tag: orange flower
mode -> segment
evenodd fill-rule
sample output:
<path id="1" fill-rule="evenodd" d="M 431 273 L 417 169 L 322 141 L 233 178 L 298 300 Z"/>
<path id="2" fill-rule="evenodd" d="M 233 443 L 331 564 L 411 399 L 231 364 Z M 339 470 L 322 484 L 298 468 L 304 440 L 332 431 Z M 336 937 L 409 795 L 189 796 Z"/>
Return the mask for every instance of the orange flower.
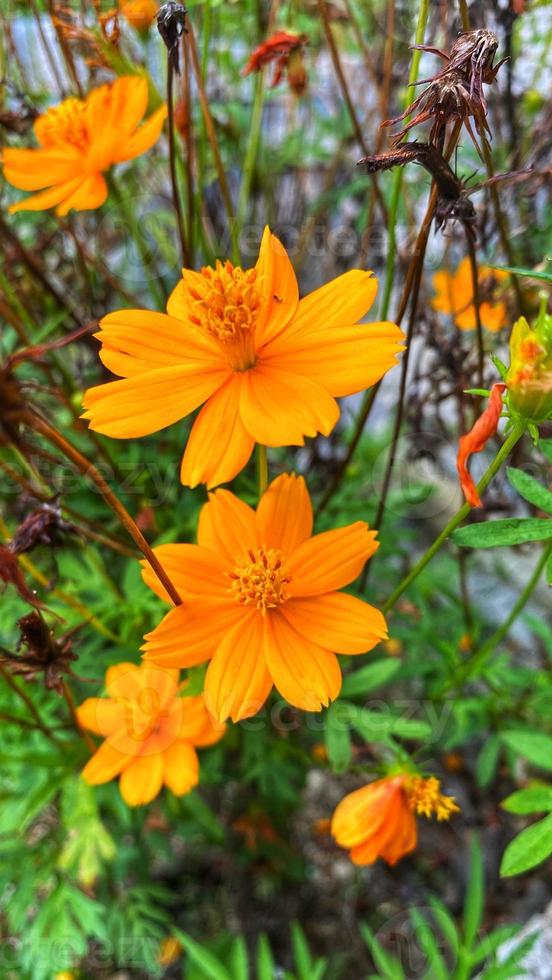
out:
<path id="1" fill-rule="evenodd" d="M 439 780 L 433 777 L 427 779 L 404 772 L 377 780 L 346 796 L 337 807 L 332 818 L 331 833 L 339 845 L 350 850 L 350 857 L 353 863 L 359 865 L 370 865 L 380 857 L 390 865 L 396 864 L 399 859 L 415 849 L 417 841 L 416 813 L 428 817 L 434 815 L 440 820 L 446 820 L 455 812 L 459 812 L 459 808 L 453 798 L 441 795 Z"/>
<path id="2" fill-rule="evenodd" d="M 244 77 L 251 73 L 260 71 L 271 62 L 275 62 L 274 75 L 271 84 L 271 89 L 279 84 L 292 56 L 296 56 L 308 42 L 307 36 L 303 34 L 299 35 L 293 34 L 283 31 L 278 31 L 254 50 L 242 72 Z M 306 86 L 306 75 L 301 90 Z M 294 65 L 295 72 L 298 66 Z"/>
<path id="3" fill-rule="evenodd" d="M 227 490 L 215 491 L 199 513 L 198 544 L 165 544 L 155 550 L 183 599 L 183 605 L 171 610 L 156 629 L 146 637 L 145 658 L 158 666 L 189 667 L 210 660 L 205 681 L 204 697 L 209 710 L 220 722 L 230 717 L 235 721 L 254 715 L 262 707 L 273 685 L 291 705 L 314 712 L 339 695 L 342 675 L 335 653 L 360 654 L 371 649 L 388 634 L 383 614 L 358 598 L 337 591 L 357 577 L 368 559 L 377 549 L 376 535 L 363 521 L 311 537 L 313 520 L 311 503 L 303 477 L 284 474 L 271 483 L 255 511 Z M 143 579 L 161 598 L 169 598 L 144 562 Z"/>
<path id="4" fill-rule="evenodd" d="M 475 308 L 473 301 L 474 297 L 473 280 L 469 258 L 465 258 L 460 263 L 455 274 L 442 270 L 433 275 L 433 282 L 436 293 L 431 302 L 432 307 L 436 310 L 453 316 L 456 326 L 462 330 L 475 330 L 477 325 Z M 506 322 L 507 314 L 506 304 L 501 300 L 494 300 L 494 294 L 499 284 L 508 278 L 508 273 L 485 266 L 480 266 L 478 278 L 480 297 L 490 296 L 491 301 L 485 300 L 480 303 L 480 315 L 482 326 L 490 332 L 496 332 L 503 328 Z"/>
<path id="5" fill-rule="evenodd" d="M 148 29 L 156 17 L 159 9 L 156 0 L 119 0 L 119 8 L 121 13 L 130 25 L 138 31 L 144 31 Z"/>
<path id="6" fill-rule="evenodd" d="M 256 441 L 267 446 L 304 445 L 304 437 L 330 433 L 340 416 L 336 397 L 352 394 L 376 383 L 394 364 L 404 334 L 392 323 L 357 324 L 374 300 L 378 284 L 369 272 L 351 270 L 299 301 L 297 281 L 285 249 L 267 227 L 255 268 L 245 271 L 228 262 L 196 271 L 186 270 L 167 303 L 168 315 L 140 310 L 125 310 L 107 315 L 100 323 L 101 359 L 108 368 L 124 379 L 87 390 L 83 404 L 92 429 L 116 438 L 144 436 L 174 423 L 205 403 L 194 424 L 182 463 L 181 480 L 188 487 L 207 482 L 209 488 L 232 479 L 247 464 Z"/>
<path id="7" fill-rule="evenodd" d="M 462 489 L 466 499 L 471 507 L 481 507 L 482 503 L 473 480 L 467 468 L 468 462 L 472 454 L 482 451 L 491 437 L 496 433 L 502 410 L 502 395 L 506 387 L 504 383 L 497 383 L 492 387 L 487 407 L 469 432 L 460 438 L 457 459 L 457 468 Z"/>
<path id="8" fill-rule="evenodd" d="M 84 100 L 69 98 L 46 112 L 36 120 L 34 128 L 39 147 L 35 149 L 8 148 L 3 150 L 2 161 L 6 180 L 21 191 L 48 188 L 10 207 L 12 213 L 24 210 L 43 210 L 55 206 L 57 215 L 66 215 L 70 209 L 87 210 L 101 206 L 107 198 L 107 185 L 103 175 L 113 164 L 133 159 L 148 150 L 159 138 L 166 115 L 166 106 L 157 109 L 142 126 L 138 125 L 146 112 L 148 97 L 148 86 L 145 78 L 136 76 L 118 78 L 114 83 L 93 89 Z"/>
<path id="9" fill-rule="evenodd" d="M 181 697 L 177 671 L 162 669 L 150 664 L 119 663 L 106 671 L 107 698 L 88 698 L 77 710 L 78 721 L 82 727 L 106 738 L 85 766 L 81 776 L 91 785 L 105 783 L 120 775 L 120 791 L 127 804 L 133 806 L 147 803 L 155 798 L 164 784 L 176 795 L 182 795 L 190 791 L 199 781 L 199 761 L 194 747 L 208 746 L 222 738 L 224 728 L 214 723 L 201 697 Z"/>

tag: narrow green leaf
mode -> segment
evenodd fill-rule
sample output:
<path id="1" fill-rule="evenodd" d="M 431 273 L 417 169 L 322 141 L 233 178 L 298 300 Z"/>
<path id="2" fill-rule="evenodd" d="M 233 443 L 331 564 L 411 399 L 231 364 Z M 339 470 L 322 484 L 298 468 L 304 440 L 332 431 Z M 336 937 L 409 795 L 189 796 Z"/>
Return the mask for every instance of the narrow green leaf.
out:
<path id="1" fill-rule="evenodd" d="M 484 788 L 489 785 L 493 778 L 497 765 L 500 753 L 501 745 L 500 740 L 496 734 L 494 734 L 487 738 L 477 756 L 475 766 L 477 782 L 480 787 Z"/>
<path id="2" fill-rule="evenodd" d="M 410 915 L 420 947 L 431 967 L 431 975 L 434 980 L 449 980 L 450 976 L 450 972 L 446 964 L 440 951 L 434 931 L 425 917 L 417 908 L 410 909 Z"/>
<path id="3" fill-rule="evenodd" d="M 547 561 L 546 570 L 546 579 L 548 585 L 552 585 L 552 553 Z"/>
<path id="4" fill-rule="evenodd" d="M 388 682 L 401 666 L 400 661 L 391 659 L 383 659 L 359 669 L 345 676 L 343 682 L 341 694 L 344 697 L 349 697 L 366 694 Z"/>
<path id="5" fill-rule="evenodd" d="M 533 477 L 519 469 L 510 467 L 507 471 L 508 478 L 511 484 L 523 498 L 533 505 L 546 512 L 552 515 L 552 492 Z"/>
<path id="6" fill-rule="evenodd" d="M 539 444 L 539 448 L 542 453 L 548 461 L 552 463 L 552 438 L 548 439 L 540 439 Z"/>
<path id="7" fill-rule="evenodd" d="M 368 948 L 374 962 L 383 980 L 404 980 L 405 976 L 401 965 L 397 959 L 387 952 L 371 930 L 365 923 L 361 923 L 360 928 L 362 936 Z"/>
<path id="8" fill-rule="evenodd" d="M 501 804 L 502 808 L 511 813 L 522 815 L 552 811 L 552 786 L 539 785 L 537 786 L 531 786 L 515 792 L 505 799 Z"/>
<path id="9" fill-rule="evenodd" d="M 205 976 L 209 980 L 232 980 L 232 978 L 220 961 L 208 950 L 194 940 L 188 935 L 180 930 L 174 930 L 177 937 L 181 942 L 193 963 L 202 970 Z"/>
<path id="10" fill-rule="evenodd" d="M 470 841 L 470 872 L 468 886 L 464 904 L 463 924 L 464 928 L 464 943 L 467 949 L 471 949 L 475 941 L 482 920 L 484 896 L 484 866 L 479 842 L 475 834 Z"/>
<path id="11" fill-rule="evenodd" d="M 229 964 L 232 980 L 248 980 L 249 976 L 249 967 L 246 943 L 243 936 L 238 936 L 233 942 L 229 958 Z"/>
<path id="12" fill-rule="evenodd" d="M 530 732 L 523 730 L 510 730 L 502 733 L 501 738 L 513 751 L 527 759 L 537 767 L 552 771 L 552 737 L 542 733 Z"/>
<path id="13" fill-rule="evenodd" d="M 552 538 L 552 520 L 535 518 L 512 518 L 468 525 L 455 531 L 452 537 L 456 544 L 464 547 L 477 548 L 506 547 L 534 541 L 548 540 Z"/>
<path id="14" fill-rule="evenodd" d="M 307 941 L 303 931 L 299 923 L 295 921 L 291 925 L 291 938 L 295 965 L 299 975 L 300 980 L 311 980 L 311 957 Z"/>
<path id="15" fill-rule="evenodd" d="M 264 933 L 260 935 L 257 950 L 256 969 L 257 975 L 256 980 L 274 980 L 276 968 L 268 938 Z"/>
<path id="16" fill-rule="evenodd" d="M 519 874 L 532 868 L 548 858 L 552 852 L 552 814 L 548 814 L 545 818 L 523 830 L 507 847 L 502 859 L 500 870 L 500 874 L 505 877 Z"/>
<path id="17" fill-rule="evenodd" d="M 389 735 L 412 739 L 422 740 L 430 737 L 432 733 L 431 726 L 427 723 L 414 719 L 402 718 L 350 705 L 350 721 L 360 735 L 368 741 L 385 741 Z"/>
<path id="18" fill-rule="evenodd" d="M 548 273 L 548 272 L 533 270 L 521 267 L 513 266 L 491 266 L 491 268 L 512 273 L 516 275 L 542 280 L 548 282 L 552 282 L 552 272 Z"/>

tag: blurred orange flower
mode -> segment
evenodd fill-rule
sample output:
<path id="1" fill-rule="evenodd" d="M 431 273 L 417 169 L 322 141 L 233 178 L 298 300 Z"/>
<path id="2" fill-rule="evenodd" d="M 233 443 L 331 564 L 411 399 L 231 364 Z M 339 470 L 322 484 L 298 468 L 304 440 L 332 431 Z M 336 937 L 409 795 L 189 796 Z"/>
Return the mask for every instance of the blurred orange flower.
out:
<path id="1" fill-rule="evenodd" d="M 375 781 L 346 796 L 338 805 L 332 819 L 331 832 L 338 845 L 349 850 L 352 863 L 359 865 L 370 865 L 380 857 L 390 865 L 396 864 L 399 859 L 415 849 L 417 841 L 416 813 L 428 817 L 435 815 L 440 820 L 445 820 L 460 810 L 453 798 L 441 794 L 439 780 L 433 777 L 427 779 L 404 772 Z"/>
<path id="2" fill-rule="evenodd" d="M 279 84 L 286 69 L 289 65 L 291 59 L 298 55 L 308 42 L 307 36 L 303 34 L 297 35 L 282 31 L 277 31 L 269 38 L 254 50 L 242 72 L 244 77 L 251 73 L 260 71 L 267 65 L 274 61 L 275 67 L 271 88 Z M 306 84 L 306 74 L 304 74 L 303 84 L 299 87 L 302 92 Z M 294 70 L 297 71 L 297 65 L 293 64 Z"/>
<path id="3" fill-rule="evenodd" d="M 48 188 L 10 207 L 12 213 L 24 210 L 40 211 L 56 206 L 56 213 L 63 217 L 70 209 L 81 210 L 95 209 L 106 201 L 108 190 L 103 173 L 116 163 L 133 159 L 148 150 L 159 138 L 167 111 L 165 105 L 157 109 L 143 125 L 139 125 L 146 111 L 148 99 L 148 86 L 145 78 L 136 76 L 118 78 L 114 83 L 93 89 L 85 99 L 70 98 L 49 109 L 36 120 L 34 128 L 39 147 L 34 149 L 6 148 L 1 152 L 5 179 L 18 189 L 31 191 Z"/>
<path id="4" fill-rule="evenodd" d="M 189 667 L 210 660 L 205 681 L 204 697 L 209 711 L 219 720 L 239 721 L 258 712 L 274 686 L 291 705 L 310 711 L 320 710 L 339 694 L 342 674 L 335 653 L 363 654 L 388 635 L 382 613 L 358 598 L 337 591 L 356 578 L 377 549 L 376 534 L 361 522 L 312 536 L 313 513 L 304 478 L 285 474 L 272 481 L 255 511 L 227 490 L 215 491 L 199 513 L 198 544 L 165 544 L 155 550 L 183 599 L 183 605 L 173 609 L 145 639 L 145 658 L 158 666 Z M 144 562 L 143 579 L 161 598 L 169 598 Z"/>
<path id="5" fill-rule="evenodd" d="M 356 393 L 376 383 L 395 363 L 404 336 L 396 325 L 387 322 L 358 324 L 374 300 L 378 283 L 369 272 L 352 269 L 299 301 L 297 281 L 289 257 L 278 239 L 266 227 L 256 267 L 245 271 L 229 262 L 197 271 L 186 270 L 167 303 L 168 315 L 142 310 L 124 310 L 106 315 L 100 323 L 101 358 L 105 366 L 124 379 L 89 389 L 84 397 L 85 415 L 94 430 L 116 438 L 140 437 L 164 428 L 206 403 L 194 423 L 182 464 L 181 481 L 190 487 L 205 482 L 210 488 L 234 478 L 246 464 L 256 442 L 267 446 L 304 445 L 304 437 L 331 433 L 340 415 L 336 397 Z"/>
<path id="6" fill-rule="evenodd" d="M 119 6 L 120 12 L 131 26 L 139 31 L 145 31 L 150 27 L 157 15 L 159 7 L 156 0 L 119 0 Z"/>
<path id="7" fill-rule="evenodd" d="M 106 698 L 88 698 L 77 710 L 77 718 L 82 727 L 104 737 L 104 741 L 85 766 L 81 776 L 91 785 L 105 783 L 120 775 L 120 792 L 129 807 L 144 804 L 154 799 L 164 783 L 175 795 L 183 795 L 191 790 L 199 781 L 199 764 L 195 747 L 210 746 L 222 737 L 225 727 L 216 724 L 208 713 L 201 697 L 182 697 L 178 671 L 163 669 L 150 664 L 119 663 L 106 671 Z"/>
<path id="8" fill-rule="evenodd" d="M 473 301 L 474 297 L 473 280 L 469 258 L 465 258 L 460 263 L 454 275 L 443 269 L 433 275 L 433 283 L 436 293 L 431 302 L 432 307 L 436 310 L 453 316 L 456 326 L 462 330 L 475 330 L 477 325 L 475 308 Z M 482 325 L 488 332 L 497 332 L 505 326 L 507 318 L 507 305 L 494 295 L 500 291 L 496 288 L 508 278 L 508 273 L 485 266 L 480 266 L 478 278 L 480 296 L 483 300 L 480 304 L 480 316 Z"/>

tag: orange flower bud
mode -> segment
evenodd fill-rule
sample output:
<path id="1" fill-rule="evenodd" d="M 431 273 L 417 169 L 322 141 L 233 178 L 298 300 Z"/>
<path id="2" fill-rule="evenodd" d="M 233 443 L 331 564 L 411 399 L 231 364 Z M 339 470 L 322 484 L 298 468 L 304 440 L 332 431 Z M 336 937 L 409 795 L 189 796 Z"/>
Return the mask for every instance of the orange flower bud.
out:
<path id="1" fill-rule="evenodd" d="M 119 0 L 119 5 L 120 11 L 130 25 L 138 31 L 144 31 L 148 30 L 156 16 L 158 11 L 158 4 L 153 0 Z"/>
<path id="2" fill-rule="evenodd" d="M 467 468 L 467 464 L 472 454 L 482 451 L 485 447 L 487 442 L 496 432 L 502 409 L 502 395 L 507 386 L 499 382 L 492 387 L 487 407 L 483 413 L 474 425 L 470 432 L 460 438 L 457 460 L 457 468 L 462 489 L 467 501 L 471 507 L 481 507 L 482 504 L 474 482 Z"/>

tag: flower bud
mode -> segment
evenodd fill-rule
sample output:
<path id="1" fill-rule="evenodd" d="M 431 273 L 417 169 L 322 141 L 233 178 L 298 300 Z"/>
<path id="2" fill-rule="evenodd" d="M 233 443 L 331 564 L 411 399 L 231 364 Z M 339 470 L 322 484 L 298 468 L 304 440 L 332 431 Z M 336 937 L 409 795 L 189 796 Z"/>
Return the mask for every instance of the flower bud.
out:
<path id="1" fill-rule="evenodd" d="M 514 324 L 510 340 L 510 365 L 506 378 L 511 413 L 523 420 L 537 424 L 552 419 L 552 315 L 547 313 L 544 302 L 541 311 L 532 328 L 524 316 Z"/>

